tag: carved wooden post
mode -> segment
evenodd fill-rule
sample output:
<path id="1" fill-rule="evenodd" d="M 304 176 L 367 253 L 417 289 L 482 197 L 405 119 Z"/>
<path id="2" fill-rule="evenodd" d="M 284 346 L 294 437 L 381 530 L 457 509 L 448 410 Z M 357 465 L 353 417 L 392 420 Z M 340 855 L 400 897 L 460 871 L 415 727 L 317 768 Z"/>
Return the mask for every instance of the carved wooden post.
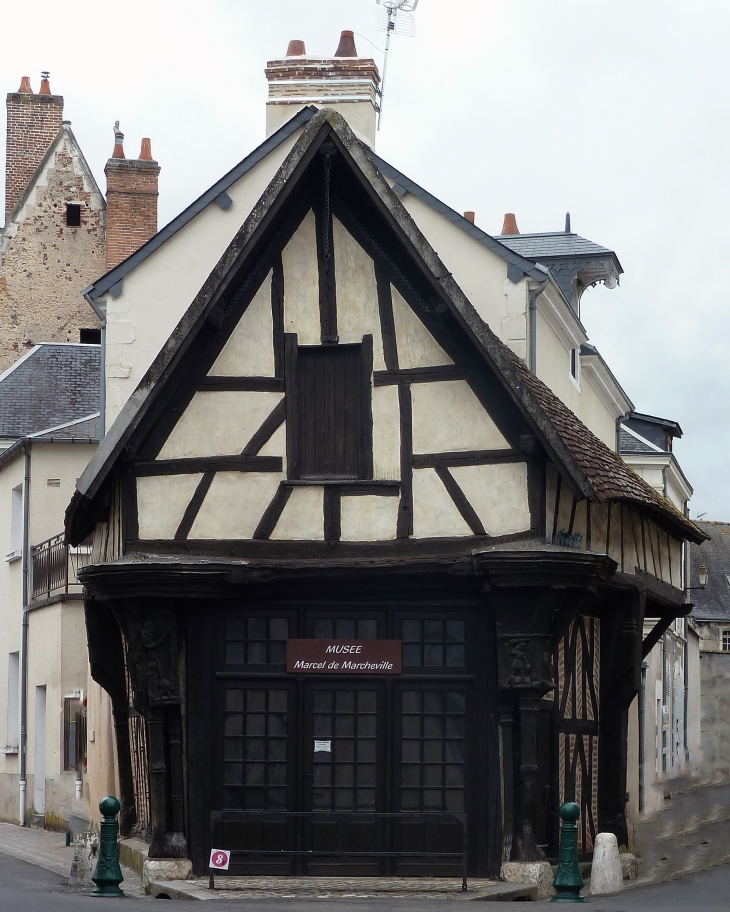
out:
<path id="1" fill-rule="evenodd" d="M 179 656 L 175 613 L 170 605 L 154 603 L 127 602 L 130 667 L 147 723 L 150 784 L 150 807 L 152 822 L 152 833 L 149 856 L 153 858 L 187 857 L 187 843 L 184 831 L 185 816 L 184 812 L 182 744 L 182 703 L 178 675 Z"/>
<path id="2" fill-rule="evenodd" d="M 514 821 L 512 859 L 522 861 L 534 861 L 544 859 L 544 853 L 536 842 L 534 828 L 538 801 L 537 790 L 537 732 L 540 701 L 543 695 L 554 688 L 550 658 L 553 647 L 552 636 L 539 634 L 533 637 L 498 635 L 499 682 L 502 701 L 513 706 L 516 734 L 513 757 L 506 760 L 515 763 L 514 804 Z M 551 618 L 548 612 L 547 624 Z"/>
<path id="3" fill-rule="evenodd" d="M 608 595 L 601 621 L 601 666 L 598 811 L 600 832 L 614 832 L 620 845 L 628 845 L 628 829 L 625 811 L 628 731 L 628 714 L 630 706 L 640 689 L 641 646 L 645 595 L 633 588 L 615 590 Z"/>

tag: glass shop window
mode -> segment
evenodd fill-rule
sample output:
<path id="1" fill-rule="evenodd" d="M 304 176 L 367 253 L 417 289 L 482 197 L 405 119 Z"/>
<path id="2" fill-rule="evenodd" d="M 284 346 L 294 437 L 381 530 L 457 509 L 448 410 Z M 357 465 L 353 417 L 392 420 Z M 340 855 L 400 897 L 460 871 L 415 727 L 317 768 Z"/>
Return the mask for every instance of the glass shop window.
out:
<path id="1" fill-rule="evenodd" d="M 333 618 L 316 618 L 314 622 L 314 639 L 377 639 L 377 619 Z"/>
<path id="2" fill-rule="evenodd" d="M 449 620 L 415 619 L 404 619 L 402 623 L 402 662 L 404 667 L 465 667 L 465 621 L 460 619 Z"/>
<path id="3" fill-rule="evenodd" d="M 278 617 L 232 617 L 226 618 L 226 665 L 286 665 L 286 641 L 289 635 L 289 619 Z"/>

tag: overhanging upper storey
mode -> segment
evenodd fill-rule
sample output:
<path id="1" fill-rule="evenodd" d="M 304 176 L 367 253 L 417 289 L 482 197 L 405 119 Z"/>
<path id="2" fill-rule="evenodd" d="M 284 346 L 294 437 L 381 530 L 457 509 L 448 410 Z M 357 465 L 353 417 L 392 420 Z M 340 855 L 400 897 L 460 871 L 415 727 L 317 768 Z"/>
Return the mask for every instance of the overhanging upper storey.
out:
<path id="1" fill-rule="evenodd" d="M 524 258 L 541 264 L 548 268 L 577 315 L 580 316 L 580 300 L 585 289 L 601 282 L 609 288 L 616 287 L 623 269 L 615 253 L 611 250 L 569 231 L 526 234 L 503 235 L 496 237 L 499 242 Z"/>

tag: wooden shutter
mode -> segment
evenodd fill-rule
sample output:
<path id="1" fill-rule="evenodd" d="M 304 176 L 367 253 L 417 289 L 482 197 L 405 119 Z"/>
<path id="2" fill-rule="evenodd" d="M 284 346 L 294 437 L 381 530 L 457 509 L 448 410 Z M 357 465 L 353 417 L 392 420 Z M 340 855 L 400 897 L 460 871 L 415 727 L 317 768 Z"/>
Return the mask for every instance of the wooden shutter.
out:
<path id="1" fill-rule="evenodd" d="M 296 359 L 296 423 L 297 475 L 302 479 L 324 477 L 350 479 L 367 477 L 367 441 L 363 441 L 363 426 L 371 416 L 366 415 L 365 391 L 369 402 L 369 387 L 364 391 L 363 345 L 337 345 L 316 347 L 299 347 Z"/>

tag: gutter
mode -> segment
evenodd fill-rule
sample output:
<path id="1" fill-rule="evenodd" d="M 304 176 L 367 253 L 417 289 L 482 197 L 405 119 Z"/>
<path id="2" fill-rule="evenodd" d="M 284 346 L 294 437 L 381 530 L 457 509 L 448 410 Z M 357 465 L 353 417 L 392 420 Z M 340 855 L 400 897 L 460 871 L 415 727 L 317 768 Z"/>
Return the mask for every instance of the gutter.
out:
<path id="1" fill-rule="evenodd" d="M 106 336 L 107 322 L 105 313 L 94 301 L 88 291 L 83 295 L 89 305 L 90 305 L 101 322 L 100 372 L 100 404 L 99 427 L 99 439 L 103 440 L 105 433 L 105 407 L 106 403 L 105 374 Z"/>
<path id="2" fill-rule="evenodd" d="M 640 725 L 639 744 L 639 814 L 644 813 L 645 807 L 645 745 L 646 715 L 646 675 L 648 667 L 648 663 L 644 660 L 641 665 L 640 714 L 639 721 Z"/>
<path id="3" fill-rule="evenodd" d="M 537 341 L 537 327 L 536 323 L 537 309 L 537 297 L 544 292 L 550 280 L 549 275 L 544 281 L 530 290 L 529 305 L 528 328 L 529 337 L 528 366 L 532 373 L 536 375 Z"/>
<path id="4" fill-rule="evenodd" d="M 24 456 L 23 515 L 22 564 L 22 602 L 23 606 L 21 638 L 21 682 L 20 705 L 20 737 L 19 810 L 19 826 L 25 826 L 26 818 L 27 762 L 27 707 L 29 606 L 30 583 L 29 538 L 30 504 L 31 446 L 29 442 L 22 445 Z"/>

